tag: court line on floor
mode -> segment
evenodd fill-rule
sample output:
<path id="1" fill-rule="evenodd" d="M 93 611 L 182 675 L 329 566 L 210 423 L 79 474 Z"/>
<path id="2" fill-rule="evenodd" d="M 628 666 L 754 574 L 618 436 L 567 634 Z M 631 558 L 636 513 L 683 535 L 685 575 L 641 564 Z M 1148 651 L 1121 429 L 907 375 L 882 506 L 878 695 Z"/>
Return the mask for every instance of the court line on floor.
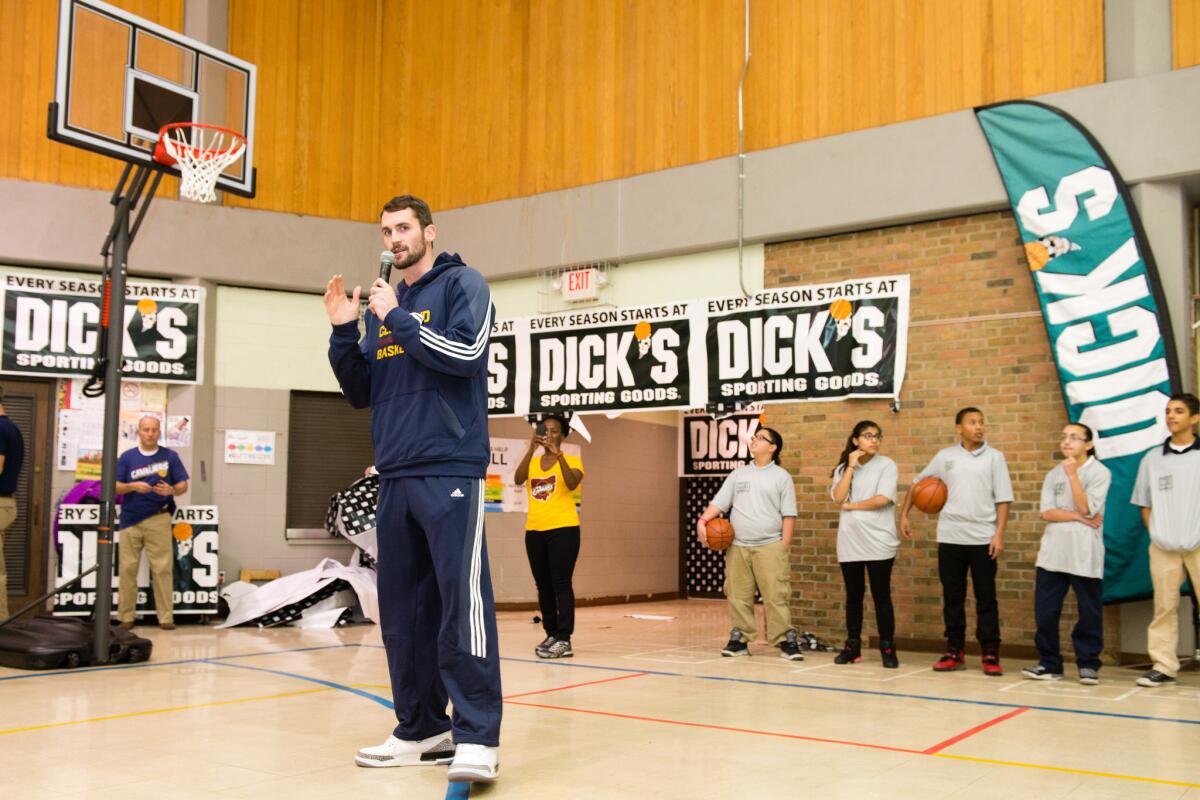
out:
<path id="1" fill-rule="evenodd" d="M 739 733 L 881 750 L 914 755 L 970 761 L 995 765 L 1041 770 L 1192 788 L 1200 788 L 1200 784 L 1139 776 L 1110 773 L 1030 763 L 1016 762 L 926 751 L 868 743 L 724 726 L 619 713 L 599 710 L 515 701 L 509 704 L 538 709 L 571 712 L 605 717 L 727 732 Z M 1013 716 L 1016 712 L 991 721 L 980 728 L 990 726 Z M 978 731 L 973 729 L 965 733 L 970 734 Z"/>
<path id="2" fill-rule="evenodd" d="M 19 733 L 98 722 L 107 721 L 206 708 L 267 700 L 286 698 L 323 692 L 332 691 L 332 687 L 323 687 L 275 694 L 209 702 L 156 709 L 146 710 L 81 719 L 42 724 L 4 730 L 0 730 L 0 735 Z"/>
<path id="3" fill-rule="evenodd" d="M 801 735 L 781 732 L 757 730 L 712 724 L 668 719 L 606 711 L 518 701 L 506 701 L 506 704 L 541 709 L 563 711 L 637 721 L 649 722 L 718 731 L 739 733 L 822 743 L 836 744 L 910 754 L 920 755 L 921 751 L 913 749 L 836 739 Z"/>
<path id="4" fill-rule="evenodd" d="M 635 673 L 632 674 L 562 686 L 528 692 L 509 695 L 503 697 L 504 702 L 508 702 L 515 698 L 525 697 L 544 694 L 576 688 L 614 682 L 634 678 L 643 677 L 648 673 Z"/>
<path id="5" fill-rule="evenodd" d="M 199 663 L 209 663 L 215 666 L 268 673 L 301 680 L 346 692 L 368 699 L 389 709 L 395 709 L 391 701 L 369 692 L 345 684 L 292 672 L 252 666 L 242 664 L 224 663 L 202 659 Z"/>
<path id="6" fill-rule="evenodd" d="M 1012 709 L 1021 708 L 1057 713 L 1182 724 L 1200 725 L 1200 719 L 1180 718 L 1157 716 L 1013 703 L 965 698 L 958 698 L 878 690 L 796 683 L 724 676 L 693 674 L 668 671 L 641 670 L 644 674 L 777 687 L 884 697 Z M 606 666 L 556 660 L 529 659 L 512 657 L 501 657 L 502 661 L 532 664 L 548 667 L 557 667 L 622 672 L 638 671 L 629 668 Z"/>
<path id="7" fill-rule="evenodd" d="M 363 647 L 359 642 L 341 644 L 248 653 L 175 660 L 162 662 L 149 661 L 132 664 L 119 664 L 77 668 L 65 670 L 47 671 L 7 676 L 0 676 L 0 682 L 19 680 L 122 670 L 161 667 L 215 661 L 335 649 Z"/>
<path id="8" fill-rule="evenodd" d="M 998 717 L 975 726 L 957 735 L 936 744 L 922 751 L 925 755 L 933 755 L 953 745 L 996 725 L 1004 722 L 1030 710 L 1028 707 L 1022 707 L 1011 711 Z"/>
<path id="9" fill-rule="evenodd" d="M 1034 764 L 944 753 L 929 754 L 934 757 L 1004 766 L 1018 767 L 1071 774 L 1141 782 L 1191 788 L 1200 788 L 1200 783 L 1192 783 L 1131 775 L 1061 767 L 1050 765 Z"/>

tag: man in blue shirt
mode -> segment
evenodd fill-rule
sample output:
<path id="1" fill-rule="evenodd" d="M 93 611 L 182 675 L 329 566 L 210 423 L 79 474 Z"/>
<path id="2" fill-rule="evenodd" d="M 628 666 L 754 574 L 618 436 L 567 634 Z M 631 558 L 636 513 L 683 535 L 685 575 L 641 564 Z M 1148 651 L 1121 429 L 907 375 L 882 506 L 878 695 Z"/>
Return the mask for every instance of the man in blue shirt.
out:
<path id="1" fill-rule="evenodd" d="M 118 618 L 123 629 L 133 628 L 137 601 L 137 577 L 143 548 L 150 563 L 155 602 L 155 609 L 161 629 L 173 631 L 173 568 L 174 556 L 171 526 L 176 497 L 187 491 L 189 476 L 177 454 L 168 448 L 158 446 L 160 421 L 150 415 L 140 418 L 138 426 L 139 445 L 121 454 L 117 462 L 116 493 L 124 496 L 119 519 L 119 591 Z"/>
<path id="2" fill-rule="evenodd" d="M 6 566 L 3 553 L 4 533 L 15 521 L 17 514 L 15 495 L 17 478 L 22 466 L 24 453 L 24 444 L 22 435 L 16 426 L 6 415 L 3 404 L 3 387 L 0 387 L 0 621 L 8 618 Z"/>

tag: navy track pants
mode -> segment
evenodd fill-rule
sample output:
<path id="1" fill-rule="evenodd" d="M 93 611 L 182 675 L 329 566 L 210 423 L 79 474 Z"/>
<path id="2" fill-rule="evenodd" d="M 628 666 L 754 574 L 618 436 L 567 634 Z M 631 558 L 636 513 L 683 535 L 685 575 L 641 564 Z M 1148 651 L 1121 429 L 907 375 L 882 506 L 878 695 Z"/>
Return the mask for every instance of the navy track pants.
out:
<path id="1" fill-rule="evenodd" d="M 455 477 L 408 477 L 382 480 L 377 515 L 379 608 L 397 721 L 394 736 L 407 740 L 425 739 L 452 729 L 455 742 L 498 746 L 502 706 L 495 610 L 484 532 L 482 479 Z M 453 700 L 453 719 L 446 715 L 447 699 Z"/>

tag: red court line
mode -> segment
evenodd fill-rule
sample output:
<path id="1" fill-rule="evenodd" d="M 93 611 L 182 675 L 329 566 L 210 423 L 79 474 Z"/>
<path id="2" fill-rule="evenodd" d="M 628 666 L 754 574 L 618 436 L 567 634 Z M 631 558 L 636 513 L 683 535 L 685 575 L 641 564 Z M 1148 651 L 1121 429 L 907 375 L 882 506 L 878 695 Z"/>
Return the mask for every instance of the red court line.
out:
<path id="1" fill-rule="evenodd" d="M 615 718 L 721 731 L 741 733 L 815 742 L 845 745 L 911 754 L 923 754 L 920 750 L 826 738 L 806 736 L 795 734 L 741 728 L 650 717 L 595 710 L 522 702 L 510 702 L 511 705 L 588 714 Z"/>
<path id="2" fill-rule="evenodd" d="M 503 699 L 506 702 L 513 698 L 525 697 L 575 688 L 612 682 L 645 676 L 647 673 L 641 672 L 639 673 L 627 674 L 616 677 L 585 682 L 529 692 L 505 696 Z"/>
<path id="3" fill-rule="evenodd" d="M 1028 707 L 1021 707 L 989 721 L 983 723 L 953 737 L 932 746 L 922 752 L 926 754 L 935 754 L 948 747 L 974 735 L 982 731 L 1030 710 Z"/>

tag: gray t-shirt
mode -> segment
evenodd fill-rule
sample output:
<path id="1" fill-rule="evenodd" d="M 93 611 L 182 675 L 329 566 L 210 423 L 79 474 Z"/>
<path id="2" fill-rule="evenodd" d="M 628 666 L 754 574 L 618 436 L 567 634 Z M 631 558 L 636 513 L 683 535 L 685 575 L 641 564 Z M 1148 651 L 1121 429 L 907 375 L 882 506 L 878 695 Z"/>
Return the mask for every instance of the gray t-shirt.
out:
<path id="1" fill-rule="evenodd" d="M 1092 578 L 1103 578 L 1105 552 L 1102 529 L 1095 529 L 1080 522 L 1048 522 L 1043 534 L 1036 565 L 1042 569 Z M 1089 516 L 1103 515 L 1111 478 L 1110 470 L 1096 458 L 1092 457 L 1076 471 L 1087 498 Z M 1040 511 L 1054 510 L 1077 511 L 1068 477 L 1061 463 L 1049 472 L 1043 482 Z"/>
<path id="2" fill-rule="evenodd" d="M 1192 447 L 1183 452 L 1172 451 L 1169 441 L 1147 452 L 1140 464 L 1131 499 L 1134 505 L 1151 509 L 1150 522 L 1150 537 L 1152 542 L 1163 550 L 1189 552 L 1200 547 L 1200 439 L 1196 439 Z"/>
<path id="3" fill-rule="evenodd" d="M 837 557 L 839 562 L 890 560 L 896 556 L 899 544 L 894 514 L 894 507 L 898 476 L 898 469 L 894 461 L 882 455 L 876 455 L 856 469 L 852 476 L 847 501 L 857 503 L 882 494 L 892 502 L 882 508 L 871 510 L 840 510 L 837 544 Z M 835 472 L 830 493 L 840 480 L 846 467 L 841 464 Z"/>
<path id="4" fill-rule="evenodd" d="M 744 465 L 731 472 L 711 503 L 727 513 L 733 508 L 730 520 L 735 532 L 734 545 L 750 547 L 781 541 L 783 518 L 797 516 L 794 485 L 788 471 L 773 463 L 762 468 L 752 464 Z"/>
<path id="5" fill-rule="evenodd" d="M 980 448 L 970 452 L 960 444 L 942 449 L 917 477 L 917 481 L 930 476 L 938 477 L 947 485 L 948 498 L 939 516 L 937 528 L 937 542 L 942 543 L 975 545 L 988 544 L 996 532 L 997 513 L 995 507 L 997 503 L 1012 502 L 1013 492 L 1005 458 L 1001 452 L 984 443 Z"/>

